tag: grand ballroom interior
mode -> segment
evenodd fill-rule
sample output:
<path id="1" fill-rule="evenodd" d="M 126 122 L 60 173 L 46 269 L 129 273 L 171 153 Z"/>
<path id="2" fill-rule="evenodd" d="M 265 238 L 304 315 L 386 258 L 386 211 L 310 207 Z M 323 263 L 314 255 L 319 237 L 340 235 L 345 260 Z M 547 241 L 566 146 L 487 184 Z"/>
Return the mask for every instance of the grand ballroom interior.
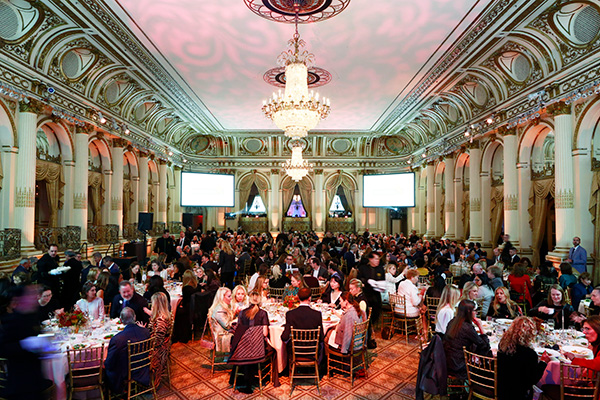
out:
<path id="1" fill-rule="evenodd" d="M 302 0 L 300 13 L 290 12 L 292 0 L 255 0 L 0 0 L 0 266 L 10 272 L 23 256 L 42 256 L 49 243 L 59 243 L 59 252 L 75 249 L 91 253 L 123 250 L 125 243 L 143 239 L 138 227 L 139 212 L 154 214 L 148 244 L 168 229 L 177 236 L 185 218 L 195 228 L 277 234 L 290 231 L 400 233 L 478 243 L 490 254 L 502 234 L 509 234 L 513 245 L 536 265 L 547 259 L 558 265 L 567 256 L 576 235 L 588 253 L 587 266 L 594 282 L 600 282 L 600 133 L 600 61 L 600 1 L 594 0 Z M 235 204 L 231 207 L 181 207 L 181 171 L 235 175 Z M 415 206 L 407 208 L 363 208 L 363 175 L 401 173 L 415 173 Z M 309 68 L 294 82 L 309 89 L 309 107 L 318 119 L 286 129 L 274 114 L 288 105 L 282 93 L 294 90 L 280 54 L 286 51 Z M 389 387 L 389 380 L 376 378 L 386 366 L 375 367 L 373 377 L 352 396 L 412 398 L 416 370 L 398 372 L 404 385 Z M 183 348 L 176 348 L 179 359 L 173 375 L 192 379 L 194 371 Z M 207 392 L 186 395 L 189 399 L 224 393 L 226 380 L 204 382 L 196 376 Z M 414 363 L 418 355 L 412 348 L 386 362 Z M 164 389 L 163 398 L 186 398 L 176 389 Z M 331 384 L 331 398 L 351 391 Z M 266 392 L 267 398 L 278 398 L 277 392 Z M 299 112 L 296 119 L 311 119 Z M 314 393 L 300 390 L 293 396 Z"/>

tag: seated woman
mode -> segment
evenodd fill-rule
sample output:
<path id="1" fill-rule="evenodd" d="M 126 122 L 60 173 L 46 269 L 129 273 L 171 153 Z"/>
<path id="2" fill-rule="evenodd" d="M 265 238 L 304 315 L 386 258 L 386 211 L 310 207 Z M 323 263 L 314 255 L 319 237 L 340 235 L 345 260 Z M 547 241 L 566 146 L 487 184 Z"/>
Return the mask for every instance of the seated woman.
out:
<path id="1" fill-rule="evenodd" d="M 84 285 L 81 292 L 81 299 L 76 302 L 76 307 L 78 307 L 84 314 L 88 315 L 91 320 L 96 320 L 101 319 L 105 316 L 104 307 L 104 303 L 102 298 L 97 297 L 95 284 L 93 282 L 87 281 Z"/>
<path id="2" fill-rule="evenodd" d="M 494 300 L 489 308 L 487 315 L 488 318 L 495 318 L 514 319 L 519 316 L 522 316 L 522 311 L 516 302 L 510 299 L 510 295 L 508 289 L 504 287 L 500 287 L 496 289 L 495 294 Z"/>
<path id="3" fill-rule="evenodd" d="M 526 268 L 524 264 L 518 263 L 513 266 L 513 272 L 508 276 L 508 280 L 510 284 L 511 290 L 514 294 L 515 297 L 514 300 L 519 302 L 526 301 L 531 308 L 532 304 L 532 300 L 531 298 L 532 286 L 531 281 L 529 275 L 526 274 Z"/>
<path id="4" fill-rule="evenodd" d="M 473 282 L 478 286 L 478 293 L 477 298 L 480 299 L 482 305 L 481 316 L 487 315 L 489 307 L 491 303 L 494 298 L 494 292 L 489 285 L 489 279 L 486 273 L 483 273 L 476 275 Z"/>
<path id="5" fill-rule="evenodd" d="M 541 379 L 550 357 L 547 353 L 543 354 L 538 362 L 538 356 L 531 346 L 537 332 L 535 321 L 531 318 L 521 316 L 516 318 L 502 337 L 498 346 L 497 363 L 498 400 L 527 400 L 532 398 L 534 385 Z"/>
<path id="6" fill-rule="evenodd" d="M 557 273 L 553 265 L 550 261 L 546 261 L 540 265 L 536 271 L 537 273 L 534 280 L 533 285 L 532 300 L 533 304 L 537 304 L 548 296 L 548 290 L 545 289 L 551 285 L 558 283 Z"/>
<path id="7" fill-rule="evenodd" d="M 442 334 L 445 334 L 449 323 L 455 316 L 455 308 L 461 293 L 458 288 L 453 285 L 447 285 L 442 292 L 442 293 L 435 317 L 435 331 Z"/>
<path id="8" fill-rule="evenodd" d="M 587 272 L 583 272 L 578 279 L 578 283 L 573 286 L 571 294 L 572 294 L 572 304 L 574 309 L 577 310 L 579 309 L 579 305 L 582 300 L 588 297 L 592 294 L 593 287 L 590 274 Z"/>
<path id="9" fill-rule="evenodd" d="M 433 284 L 427 289 L 426 294 L 427 297 L 436 298 L 440 298 L 443 291 L 446 286 L 446 282 L 444 276 L 442 276 L 443 271 L 438 270 L 430 275 L 430 282 Z"/>
<path id="10" fill-rule="evenodd" d="M 359 304 L 354 297 L 348 292 L 343 292 L 340 298 L 340 302 L 343 313 L 339 323 L 335 329 L 335 337 L 331 341 L 331 337 L 326 339 L 326 343 L 328 343 L 330 347 L 343 353 L 347 353 L 349 352 L 353 337 L 353 328 L 355 323 L 359 323 L 365 321 L 366 317 L 365 313 L 361 309 Z M 359 350 L 358 348 L 354 350 Z"/>
<path id="11" fill-rule="evenodd" d="M 560 265 L 561 275 L 559 278 L 559 285 L 565 290 L 570 287 L 574 286 L 577 282 L 577 278 L 573 274 L 573 270 L 571 264 L 567 262 L 562 262 Z"/>
<path id="12" fill-rule="evenodd" d="M 163 292 L 157 292 L 152 295 L 151 299 L 152 309 L 150 314 L 149 329 L 152 336 L 154 345 L 151 363 L 151 369 L 153 373 L 155 384 L 157 388 L 160 383 L 163 372 L 167 366 L 171 345 L 171 333 L 173 322 L 172 315 L 169 309 L 170 303 L 166 296 Z"/>
<path id="13" fill-rule="evenodd" d="M 323 303 L 329 304 L 337 309 L 341 307 L 342 282 L 342 279 L 337 275 L 333 275 L 330 279 L 328 289 L 322 294 L 321 299 Z"/>
<path id="14" fill-rule="evenodd" d="M 397 287 L 398 283 L 404 278 L 401 274 L 396 275 L 397 269 L 395 263 L 390 263 L 385 265 L 385 269 L 386 273 L 385 275 L 386 287 L 386 291 L 381 294 L 383 304 L 384 303 L 389 303 L 389 293 L 397 293 Z"/>
<path id="15" fill-rule="evenodd" d="M 302 276 L 299 271 L 297 271 L 292 274 L 291 279 L 291 286 L 288 286 L 284 289 L 283 296 L 284 301 L 288 296 L 297 297 L 298 291 L 301 288 L 307 287 Z"/>
<path id="16" fill-rule="evenodd" d="M 555 329 L 562 329 L 568 327 L 571 315 L 574 311 L 570 304 L 566 303 L 565 294 L 562 288 L 558 284 L 551 286 L 548 298 L 529 311 L 529 316 L 537 317 L 545 321 L 553 320 L 554 322 Z"/>
<path id="17" fill-rule="evenodd" d="M 213 303 L 208 312 L 209 320 L 211 321 L 210 325 L 215 341 L 215 350 L 219 352 L 229 352 L 232 333 L 232 322 L 234 318 L 231 308 L 232 293 L 230 289 L 226 287 L 220 287 L 217 291 Z"/>
<path id="18" fill-rule="evenodd" d="M 459 303 L 462 300 L 470 300 L 474 301 L 478 298 L 479 288 L 474 282 L 466 282 L 463 288 L 461 295 L 459 299 Z M 477 309 L 477 304 L 476 307 Z"/>
<path id="19" fill-rule="evenodd" d="M 150 269 L 147 271 L 146 276 L 149 277 L 156 275 L 158 275 L 164 280 L 168 279 L 169 277 L 168 271 L 156 260 L 152 260 L 150 265 Z"/>
<path id="20" fill-rule="evenodd" d="M 237 317 L 241 310 L 247 308 L 249 304 L 248 301 L 248 295 L 245 287 L 241 285 L 237 285 L 232 292 L 232 297 L 231 308 L 235 317 Z"/>
<path id="21" fill-rule="evenodd" d="M 250 306 L 240 312 L 237 325 L 231 343 L 231 351 L 229 359 L 230 363 L 237 365 L 243 376 L 238 376 L 235 389 L 245 394 L 249 394 L 253 392 L 252 387 L 252 381 L 256 374 L 258 362 L 265 358 L 270 349 L 264 338 L 269 337 L 269 321 L 268 314 L 264 310 L 260 308 L 261 302 L 261 294 L 257 291 L 252 291 L 248 296 Z M 262 326 L 262 338 L 256 337 L 260 334 L 256 331 L 256 336 L 251 333 L 251 329 L 257 329 Z M 230 378 L 230 384 L 233 384 L 235 369 L 233 367 Z"/>
<path id="22" fill-rule="evenodd" d="M 419 273 L 417 269 L 412 269 L 406 272 L 406 277 L 407 279 L 401 282 L 398 288 L 397 294 L 406 298 L 406 317 L 418 317 L 421 312 L 421 308 L 423 301 L 423 290 L 420 294 L 416 285 L 418 282 Z M 400 309 L 396 305 L 396 312 L 404 313 L 405 310 Z"/>
<path id="23" fill-rule="evenodd" d="M 165 294 L 167 298 L 167 302 L 169 310 L 171 309 L 170 302 L 170 296 L 168 292 L 164 287 L 164 282 L 160 275 L 154 275 L 150 277 L 148 287 L 145 293 L 144 293 L 143 297 L 150 302 L 153 295 L 156 293 L 160 292 Z"/>
<path id="24" fill-rule="evenodd" d="M 271 267 L 272 275 L 269 281 L 269 286 L 273 288 L 283 288 L 288 284 L 290 284 L 290 279 L 286 276 L 281 273 L 281 269 L 279 265 L 276 264 Z"/>
<path id="25" fill-rule="evenodd" d="M 566 357 L 572 360 L 572 364 L 588 368 L 600 372 L 600 316 L 593 315 L 583 322 L 582 330 L 586 337 L 590 345 L 589 346 L 593 353 L 594 358 L 590 360 L 582 358 L 576 358 L 574 354 L 570 353 L 565 353 Z"/>
<path id="26" fill-rule="evenodd" d="M 193 294 L 197 292 L 197 279 L 192 270 L 186 270 L 182 277 L 182 297 L 177 306 L 175 316 L 173 338 L 174 343 L 178 342 L 187 343 L 191 338 L 192 334 L 191 330 L 192 322 L 190 319 L 191 313 L 190 306 L 191 308 L 191 298 Z"/>
<path id="27" fill-rule="evenodd" d="M 269 301 L 270 296 L 269 289 L 269 285 L 270 279 L 266 276 L 262 276 L 257 279 L 255 286 L 253 290 L 254 291 L 258 292 L 261 296 L 261 303 L 263 304 Z"/>
<path id="28" fill-rule="evenodd" d="M 462 300 L 459 304 L 455 316 L 450 322 L 443 340 L 448 375 L 463 380 L 467 378 L 467 374 L 463 347 L 470 351 L 483 355 L 487 355 L 491 354 L 488 337 L 486 336 L 480 321 L 476 316 L 475 302 L 470 300 Z M 475 326 L 477 326 L 479 333 L 476 332 Z"/>
<path id="29" fill-rule="evenodd" d="M 136 262 L 134 262 L 130 267 L 130 271 L 131 275 L 130 282 L 133 284 L 139 283 L 143 283 L 143 276 L 140 265 Z"/>

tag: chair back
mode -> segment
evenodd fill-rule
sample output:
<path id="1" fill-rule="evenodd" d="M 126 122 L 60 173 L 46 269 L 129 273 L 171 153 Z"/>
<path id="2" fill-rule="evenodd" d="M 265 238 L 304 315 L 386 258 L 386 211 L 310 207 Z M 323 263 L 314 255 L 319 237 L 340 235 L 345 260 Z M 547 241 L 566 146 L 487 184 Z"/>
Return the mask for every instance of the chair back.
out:
<path id="1" fill-rule="evenodd" d="M 295 363 L 299 361 L 308 361 L 312 362 L 317 360 L 318 355 L 319 337 L 320 328 L 304 330 L 291 328 L 292 358 L 292 362 Z"/>
<path id="2" fill-rule="evenodd" d="M 596 371 L 583 367 L 570 364 L 560 363 L 560 380 L 561 400 L 597 400 L 600 395 L 599 389 L 600 381 L 600 374 Z"/>
<path id="3" fill-rule="evenodd" d="M 274 299 L 279 302 L 282 301 L 283 298 L 284 288 L 277 288 L 269 287 L 269 297 Z"/>
<path id="4" fill-rule="evenodd" d="M 110 318 L 110 315 L 112 303 L 108 302 L 110 303 L 104 305 L 104 311 L 106 317 L 107 315 L 107 318 Z"/>
<path id="5" fill-rule="evenodd" d="M 102 346 L 76 350 L 72 349 L 67 351 L 67 357 L 69 368 L 69 372 L 68 377 L 72 390 L 81 391 L 85 391 L 100 387 L 102 383 L 102 372 L 104 356 L 104 345 L 100 345 Z"/>
<path id="6" fill-rule="evenodd" d="M 150 338 L 143 341 L 133 343 L 128 340 L 128 380 L 132 380 L 132 376 L 142 374 L 144 369 L 150 369 L 154 338 Z"/>
<path id="7" fill-rule="evenodd" d="M 435 323 L 436 313 L 437 315 L 437 309 L 441 298 L 435 297 L 431 297 L 427 296 L 425 299 L 427 308 L 428 316 L 428 321 L 431 323 Z"/>
<path id="8" fill-rule="evenodd" d="M 311 290 L 311 301 L 315 301 L 321 298 L 322 293 L 321 288 L 320 286 L 316 287 L 312 287 Z"/>
<path id="9" fill-rule="evenodd" d="M 353 328 L 353 334 L 351 346 L 350 350 L 350 354 L 353 354 L 357 352 L 361 351 L 365 349 L 365 345 L 367 338 L 369 319 L 359 323 L 354 323 Z"/>
<path id="10" fill-rule="evenodd" d="M 496 359 L 493 357 L 488 357 L 467 351 L 463 346 L 470 392 L 476 397 L 482 399 L 487 399 L 492 400 L 497 398 L 497 368 Z"/>
<path id="11" fill-rule="evenodd" d="M 446 285 L 452 285 L 453 283 L 453 279 L 455 279 L 451 276 L 452 277 L 446 277 L 445 279 Z"/>
<path id="12" fill-rule="evenodd" d="M 416 319 L 415 324 L 417 334 L 417 338 L 419 342 L 419 350 L 422 350 L 426 348 L 430 339 L 431 334 L 430 336 L 429 333 L 433 330 L 429 327 L 428 331 L 423 323 L 423 320 L 421 316 L 420 316 Z"/>
<path id="13" fill-rule="evenodd" d="M 422 275 L 418 277 L 418 283 L 421 284 L 429 284 L 430 282 L 429 276 L 426 275 Z"/>
<path id="14" fill-rule="evenodd" d="M 402 315 L 406 315 L 407 314 L 406 305 L 406 298 L 404 295 L 400 295 L 391 293 L 389 295 L 389 301 L 393 312 L 398 313 Z"/>

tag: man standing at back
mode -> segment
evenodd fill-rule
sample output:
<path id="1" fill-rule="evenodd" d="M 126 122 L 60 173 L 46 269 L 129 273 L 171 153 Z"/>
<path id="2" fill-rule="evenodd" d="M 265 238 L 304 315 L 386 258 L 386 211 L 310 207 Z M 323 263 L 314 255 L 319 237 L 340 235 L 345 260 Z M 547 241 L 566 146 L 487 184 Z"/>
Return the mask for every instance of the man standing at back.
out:
<path id="1" fill-rule="evenodd" d="M 580 245 L 581 239 L 578 237 L 573 237 L 573 247 L 569 251 L 569 255 L 566 261 L 572 264 L 572 267 L 577 270 L 580 274 L 587 271 L 587 251 Z"/>
<path id="2" fill-rule="evenodd" d="M 146 340 L 150 338 L 150 332 L 144 327 L 136 325 L 136 315 L 133 309 L 125 306 L 120 313 L 121 322 L 126 325 L 123 331 L 111 338 L 108 347 L 107 356 L 104 362 L 105 369 L 108 382 L 113 393 L 122 393 L 124 389 L 123 385 L 128 373 L 128 352 L 127 345 L 128 341 L 134 343 Z M 132 371 L 132 378 L 143 385 L 149 386 L 150 382 L 150 367 Z"/>
<path id="3" fill-rule="evenodd" d="M 43 255 L 37 263 L 37 272 L 36 279 L 38 284 L 42 285 L 46 285 L 52 288 L 53 292 L 58 295 L 58 280 L 49 275 L 49 271 L 58 268 L 59 265 L 58 248 L 56 244 L 50 244 L 49 248 L 47 253 Z"/>

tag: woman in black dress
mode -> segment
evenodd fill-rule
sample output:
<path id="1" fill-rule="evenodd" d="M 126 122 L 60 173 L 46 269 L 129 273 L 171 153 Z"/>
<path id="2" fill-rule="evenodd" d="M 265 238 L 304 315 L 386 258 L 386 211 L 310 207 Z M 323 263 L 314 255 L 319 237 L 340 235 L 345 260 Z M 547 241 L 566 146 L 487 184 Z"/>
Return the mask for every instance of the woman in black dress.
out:
<path id="1" fill-rule="evenodd" d="M 529 311 L 529 316 L 533 317 L 537 317 L 545 321 L 553 321 L 554 323 L 555 329 L 566 329 L 571 322 L 570 318 L 574 311 L 572 306 L 566 302 L 565 293 L 561 286 L 557 284 L 550 286 L 548 298 L 544 300 L 535 307 Z"/>
<path id="2" fill-rule="evenodd" d="M 510 299 L 510 293 L 506 287 L 500 287 L 495 290 L 495 294 L 494 299 L 488 310 L 487 317 L 490 318 L 496 318 L 513 319 L 517 317 L 522 315 L 522 311 L 516 302 Z"/>
<path id="3" fill-rule="evenodd" d="M 532 386 L 540 380 L 550 359 L 548 353 L 543 353 L 539 362 L 537 353 L 530 347 L 537 332 L 535 321 L 531 318 L 525 317 L 517 317 L 503 336 L 498 347 L 497 362 L 498 400 L 528 400 L 532 398 L 533 394 Z"/>
<path id="4" fill-rule="evenodd" d="M 193 294 L 197 292 L 197 279 L 192 270 L 188 270 L 183 273 L 182 280 L 183 284 L 182 289 L 182 298 L 178 303 L 175 316 L 173 336 L 172 341 L 174 343 L 178 342 L 187 343 L 191 338 L 192 334 L 191 327 L 192 329 L 191 312 L 190 308 L 191 306 L 191 298 Z"/>

